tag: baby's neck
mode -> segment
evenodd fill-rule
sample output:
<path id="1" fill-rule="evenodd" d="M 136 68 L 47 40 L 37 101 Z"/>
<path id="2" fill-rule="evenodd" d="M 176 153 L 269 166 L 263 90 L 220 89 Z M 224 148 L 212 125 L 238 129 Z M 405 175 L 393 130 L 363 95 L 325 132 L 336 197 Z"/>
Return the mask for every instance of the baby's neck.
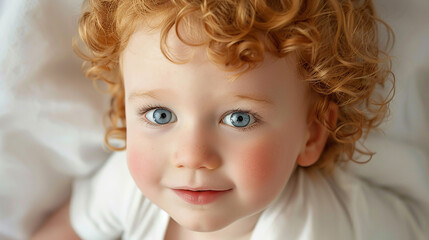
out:
<path id="1" fill-rule="evenodd" d="M 181 226 L 171 218 L 169 222 L 165 238 L 165 240 L 198 240 L 202 239 L 207 240 L 220 240 L 218 239 L 227 240 L 250 240 L 254 229 L 259 218 L 262 212 L 251 216 L 244 219 L 238 220 L 229 226 L 223 229 L 213 232 L 197 232 L 189 230 Z"/>

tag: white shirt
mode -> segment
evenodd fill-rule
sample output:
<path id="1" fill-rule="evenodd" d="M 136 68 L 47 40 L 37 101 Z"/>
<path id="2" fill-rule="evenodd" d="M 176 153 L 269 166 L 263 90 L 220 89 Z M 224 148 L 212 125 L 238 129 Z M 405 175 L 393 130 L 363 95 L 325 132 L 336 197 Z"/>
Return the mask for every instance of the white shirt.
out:
<path id="1" fill-rule="evenodd" d="M 251 240 L 278 240 L 291 239 L 295 240 L 374 239 L 381 240 L 426 239 L 418 222 L 404 200 L 392 192 L 373 186 L 369 183 L 340 168 L 336 169 L 330 178 L 318 171 L 314 171 L 313 177 L 305 170 L 297 168 L 296 172 L 291 178 L 283 191 L 264 211 L 255 227 Z M 135 184 L 128 171 L 126 163 L 126 156 L 124 152 L 114 154 L 103 167 L 93 177 L 76 181 L 74 187 L 70 211 L 72 226 L 81 238 L 87 240 L 106 239 L 163 240 L 169 220 L 168 214 L 144 197 Z"/>

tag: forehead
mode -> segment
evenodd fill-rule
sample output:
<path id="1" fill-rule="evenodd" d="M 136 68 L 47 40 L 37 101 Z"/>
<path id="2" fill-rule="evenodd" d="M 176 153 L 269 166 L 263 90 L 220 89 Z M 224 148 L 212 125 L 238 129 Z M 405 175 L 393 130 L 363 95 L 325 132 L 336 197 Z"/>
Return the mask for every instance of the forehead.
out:
<path id="1" fill-rule="evenodd" d="M 295 55 L 291 54 L 287 58 L 279 59 L 268 53 L 265 54 L 264 61 L 257 68 L 242 75 L 233 82 L 229 81 L 233 75 L 240 71 L 230 72 L 226 71 L 208 59 L 206 51 L 206 46 L 192 47 L 185 44 L 179 40 L 174 31 L 170 31 L 167 40 L 168 46 L 174 56 L 180 59 L 189 59 L 189 62 L 182 64 L 173 63 L 164 56 L 160 49 L 160 31 L 156 29 L 150 29 L 141 26 L 131 37 L 126 48 L 122 54 L 121 59 L 126 91 L 128 96 L 131 89 L 138 89 L 143 88 L 142 91 L 148 91 L 161 88 L 173 88 L 179 86 L 185 92 L 193 92 L 194 90 L 211 91 L 215 89 L 219 92 L 226 91 L 238 93 L 255 93 L 276 98 L 276 96 L 288 94 L 292 97 L 297 97 L 302 98 L 302 94 L 306 92 L 306 88 L 297 71 Z"/>

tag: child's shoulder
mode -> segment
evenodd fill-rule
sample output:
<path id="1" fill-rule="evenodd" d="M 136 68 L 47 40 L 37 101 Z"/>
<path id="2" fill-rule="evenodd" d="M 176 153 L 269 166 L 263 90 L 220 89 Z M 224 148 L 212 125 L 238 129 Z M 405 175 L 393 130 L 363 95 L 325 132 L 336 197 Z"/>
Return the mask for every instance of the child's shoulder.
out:
<path id="1" fill-rule="evenodd" d="M 343 186 L 335 183 L 334 177 L 328 177 L 316 170 L 312 170 L 311 173 L 301 168 L 297 169 L 290 179 L 282 193 L 278 197 L 264 212 L 259 221 L 256 229 L 254 235 L 259 236 L 270 236 L 269 239 L 282 239 L 282 236 L 287 236 L 291 239 L 353 239 L 353 228 L 348 211 L 345 207 L 343 201 L 346 195 L 340 190 Z"/>
<path id="2" fill-rule="evenodd" d="M 116 209 L 124 203 L 132 201 L 131 198 L 135 197 L 144 198 L 140 193 L 128 170 L 126 155 L 126 151 L 113 153 L 109 159 L 107 159 L 103 166 L 90 176 L 75 180 L 73 188 L 73 198 L 78 197 L 84 198 L 86 202 L 91 201 L 97 202 L 99 207 L 103 207 L 102 205 L 108 204 L 115 205 L 111 207 Z"/>
<path id="3" fill-rule="evenodd" d="M 146 230 L 143 234 L 149 234 L 151 237 L 160 234 L 149 230 L 152 229 L 158 229 L 164 225 L 168 218 L 167 214 L 153 204 L 141 194 L 129 173 L 127 165 L 126 152 L 115 152 L 95 174 L 89 177 L 75 180 L 72 196 L 70 212 L 72 226 L 77 233 L 85 239 L 110 239 L 117 238 L 121 236 L 126 239 L 130 238 L 129 234 L 141 234 L 135 229 L 137 221 L 141 223 L 139 227 Z"/>
<path id="4" fill-rule="evenodd" d="M 282 239 L 281 236 L 287 236 L 293 239 L 418 239 L 414 233 L 410 233 L 408 224 L 414 224 L 404 201 L 396 194 L 383 188 L 370 183 L 344 168 L 336 167 L 331 175 L 327 175 L 317 170 L 308 171 L 298 168 L 277 200 L 271 204 L 261 217 L 258 228 L 255 229 L 255 235 L 260 236 L 269 235 L 271 239 Z"/>

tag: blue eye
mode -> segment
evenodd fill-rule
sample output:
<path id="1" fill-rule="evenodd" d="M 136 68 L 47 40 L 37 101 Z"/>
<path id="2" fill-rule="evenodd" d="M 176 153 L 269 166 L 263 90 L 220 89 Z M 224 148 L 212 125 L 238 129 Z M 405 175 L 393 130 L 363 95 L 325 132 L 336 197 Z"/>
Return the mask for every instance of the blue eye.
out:
<path id="1" fill-rule="evenodd" d="M 145 114 L 145 117 L 151 122 L 155 124 L 159 124 L 163 125 L 171 122 L 175 122 L 176 121 L 176 117 L 173 113 L 166 109 L 152 109 Z"/>
<path id="2" fill-rule="evenodd" d="M 222 123 L 233 127 L 241 131 L 247 131 L 252 129 L 258 126 L 263 122 L 260 116 L 257 113 L 250 111 L 238 109 L 233 110 L 222 119 Z M 158 126 L 162 125 L 166 125 L 177 121 L 176 115 L 165 107 L 158 105 L 148 105 L 143 107 L 138 110 L 138 115 L 145 117 L 145 123 L 152 125 Z"/>
<path id="3" fill-rule="evenodd" d="M 253 116 L 247 113 L 243 112 L 234 112 L 229 114 L 223 118 L 223 122 L 226 123 L 226 124 L 234 127 L 243 128 L 255 122 L 255 120 Z"/>

